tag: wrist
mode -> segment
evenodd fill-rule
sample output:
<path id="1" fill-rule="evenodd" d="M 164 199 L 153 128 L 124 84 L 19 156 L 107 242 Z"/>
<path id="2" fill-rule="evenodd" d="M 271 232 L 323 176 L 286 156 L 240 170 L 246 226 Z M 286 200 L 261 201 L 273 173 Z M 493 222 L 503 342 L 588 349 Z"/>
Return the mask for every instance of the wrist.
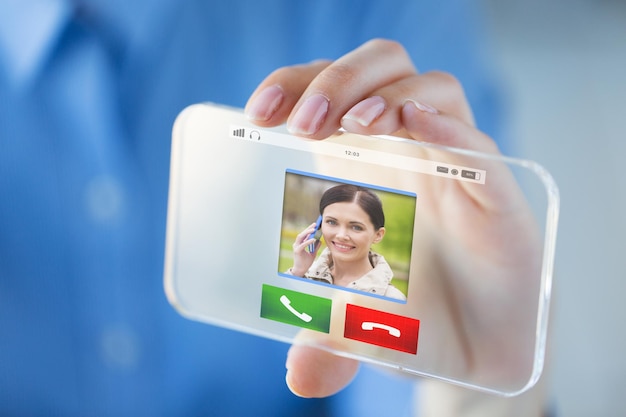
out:
<path id="1" fill-rule="evenodd" d="M 306 271 L 302 271 L 299 269 L 292 267 L 286 271 L 287 274 L 300 277 L 304 277 L 304 275 Z"/>

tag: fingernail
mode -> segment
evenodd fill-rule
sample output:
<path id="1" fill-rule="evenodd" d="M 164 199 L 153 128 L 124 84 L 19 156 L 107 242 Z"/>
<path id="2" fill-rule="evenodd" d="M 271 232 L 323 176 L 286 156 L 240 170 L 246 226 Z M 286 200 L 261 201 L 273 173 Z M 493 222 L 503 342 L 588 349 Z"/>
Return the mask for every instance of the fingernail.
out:
<path id="1" fill-rule="evenodd" d="M 416 108 L 420 111 L 422 112 L 434 114 L 438 114 L 439 113 L 437 109 L 431 106 L 412 99 L 407 99 L 405 102 L 404 106 L 405 106 L 409 103 L 410 103 Z"/>
<path id="2" fill-rule="evenodd" d="M 267 121 L 272 117 L 283 101 L 284 95 L 282 88 L 278 85 L 273 85 L 263 89 L 247 107 L 245 113 L 248 118 L 255 121 Z"/>
<path id="3" fill-rule="evenodd" d="M 327 114 L 329 105 L 329 100 L 324 96 L 320 94 L 315 94 L 306 99 L 293 117 L 288 123 L 288 130 L 292 133 L 298 135 L 306 135 L 304 136 L 315 134 L 321 126 Z"/>
<path id="4" fill-rule="evenodd" d="M 342 123 L 347 120 L 356 122 L 362 126 L 367 127 L 377 119 L 382 114 L 386 107 L 386 102 L 381 96 L 372 96 L 360 102 L 351 108 L 342 119 Z"/>

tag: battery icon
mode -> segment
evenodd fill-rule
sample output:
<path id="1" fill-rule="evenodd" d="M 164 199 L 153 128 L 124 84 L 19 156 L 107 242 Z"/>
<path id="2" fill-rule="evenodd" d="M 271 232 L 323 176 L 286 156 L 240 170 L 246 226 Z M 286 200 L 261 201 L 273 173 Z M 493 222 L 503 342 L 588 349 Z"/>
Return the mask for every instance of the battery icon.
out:
<path id="1" fill-rule="evenodd" d="M 476 180 L 480 180 L 480 174 L 481 173 L 467 170 L 462 170 L 461 172 L 461 176 L 464 178 Z"/>

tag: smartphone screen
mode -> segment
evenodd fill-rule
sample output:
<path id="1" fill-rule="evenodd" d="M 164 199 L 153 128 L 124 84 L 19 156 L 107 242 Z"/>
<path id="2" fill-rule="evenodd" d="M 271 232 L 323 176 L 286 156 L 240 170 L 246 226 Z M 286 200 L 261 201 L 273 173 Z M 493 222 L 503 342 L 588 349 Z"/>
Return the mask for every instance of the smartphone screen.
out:
<path id="1" fill-rule="evenodd" d="M 558 190 L 547 171 L 534 162 L 450 148 L 400 138 L 363 136 L 341 132 L 323 142 L 290 136 L 283 127 L 268 129 L 253 126 L 239 110 L 207 103 L 188 107 L 177 119 L 173 133 L 166 247 L 165 287 L 168 298 L 181 314 L 196 320 L 290 343 L 296 341 L 323 348 L 338 354 L 417 375 L 425 375 L 483 391 L 509 396 L 528 390 L 539 377 L 543 363 L 558 211 Z"/>

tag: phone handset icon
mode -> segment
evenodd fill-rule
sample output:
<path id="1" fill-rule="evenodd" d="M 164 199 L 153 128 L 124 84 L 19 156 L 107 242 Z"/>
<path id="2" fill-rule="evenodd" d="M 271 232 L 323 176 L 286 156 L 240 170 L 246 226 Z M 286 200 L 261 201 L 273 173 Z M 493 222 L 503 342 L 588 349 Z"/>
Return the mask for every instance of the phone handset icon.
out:
<path id="1" fill-rule="evenodd" d="M 373 322 L 363 322 L 361 326 L 362 330 L 370 331 L 376 328 L 381 329 L 386 331 L 392 336 L 398 338 L 402 335 L 401 334 L 400 330 L 394 327 L 387 325 L 379 323 Z"/>
<path id="2" fill-rule="evenodd" d="M 308 323 L 312 320 L 312 317 L 306 313 L 302 312 L 298 312 L 296 309 L 291 306 L 291 301 L 286 295 L 282 295 L 280 298 L 281 303 L 287 308 L 290 312 L 301 320 Z"/>

